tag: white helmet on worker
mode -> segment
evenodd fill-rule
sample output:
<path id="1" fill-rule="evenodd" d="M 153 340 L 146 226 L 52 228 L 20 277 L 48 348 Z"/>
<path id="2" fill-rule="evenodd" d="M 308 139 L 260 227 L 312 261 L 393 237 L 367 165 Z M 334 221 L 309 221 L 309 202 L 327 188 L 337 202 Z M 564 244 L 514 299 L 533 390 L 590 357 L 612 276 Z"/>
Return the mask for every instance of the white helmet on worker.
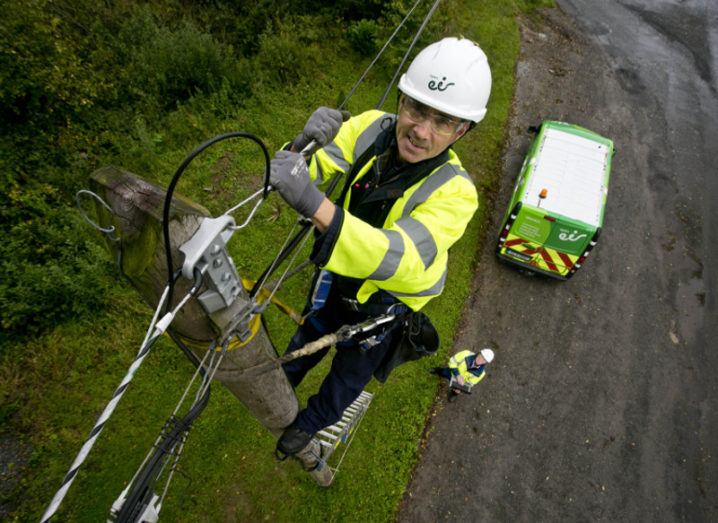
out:
<path id="1" fill-rule="evenodd" d="M 398 88 L 404 94 L 440 112 L 476 123 L 482 120 L 485 115 L 491 88 L 491 74 L 486 55 L 479 46 L 469 39 L 448 37 L 430 45 L 420 52 L 400 79 Z"/>
<path id="2" fill-rule="evenodd" d="M 487 363 L 491 363 L 493 361 L 494 357 L 494 353 L 492 349 L 488 348 L 485 348 L 480 351 L 481 356 L 485 359 Z"/>

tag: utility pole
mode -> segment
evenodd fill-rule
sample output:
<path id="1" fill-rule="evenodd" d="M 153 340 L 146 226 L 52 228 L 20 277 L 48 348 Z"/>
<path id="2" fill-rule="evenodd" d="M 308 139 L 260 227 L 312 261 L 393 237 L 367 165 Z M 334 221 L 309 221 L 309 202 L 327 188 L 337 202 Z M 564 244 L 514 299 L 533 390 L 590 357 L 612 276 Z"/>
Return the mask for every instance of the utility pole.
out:
<path id="1" fill-rule="evenodd" d="M 94 206 L 100 223 L 113 225 L 119 241 L 106 240 L 108 248 L 120 261 L 120 270 L 151 308 L 156 306 L 167 283 L 166 257 L 162 229 L 162 212 L 165 196 L 165 190 L 127 171 L 107 165 L 91 175 L 92 190 L 110 206 L 112 213 L 98 203 Z M 298 399 L 280 366 L 270 364 L 278 357 L 261 323 L 255 336 L 243 346 L 227 352 L 215 376 L 276 439 L 298 414 Z M 249 299 L 243 288 L 238 298 L 228 307 L 210 316 L 196 298 L 192 298 L 176 316 L 170 328 L 201 358 L 211 342 L 221 334 L 222 326 L 231 322 Z M 203 219 L 211 215 L 205 208 L 177 194 L 172 200 L 169 222 L 173 261 L 177 270 L 181 267 L 184 256 L 178 249 L 193 236 Z M 329 486 L 332 478 L 328 466 L 318 468 L 319 442 L 313 440 L 297 457 L 319 485 Z M 192 282 L 181 277 L 176 283 L 175 302 L 191 287 Z M 268 369 L 260 374 L 242 371 L 263 364 Z"/>

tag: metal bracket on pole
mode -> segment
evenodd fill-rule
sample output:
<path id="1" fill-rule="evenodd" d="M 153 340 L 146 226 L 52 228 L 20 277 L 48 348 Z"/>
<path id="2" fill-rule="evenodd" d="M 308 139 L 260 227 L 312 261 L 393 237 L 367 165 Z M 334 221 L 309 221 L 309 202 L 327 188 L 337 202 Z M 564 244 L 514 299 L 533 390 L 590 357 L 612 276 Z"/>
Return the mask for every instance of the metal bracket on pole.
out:
<path id="1" fill-rule="evenodd" d="M 232 229 L 235 225 L 234 217 L 225 215 L 215 218 L 205 218 L 192 238 L 182 245 L 179 249 L 185 256 L 182 273 L 185 278 L 192 279 L 195 269 L 201 270 L 205 276 L 205 281 L 209 289 L 197 297 L 208 314 L 230 306 L 241 291 L 241 283 L 233 261 L 226 250 L 226 245 L 233 233 Z"/>
<path id="2" fill-rule="evenodd" d="M 232 336 L 236 336 L 242 343 L 251 337 L 250 321 L 256 312 L 254 301 L 242 297 L 242 284 L 233 261 L 227 252 L 226 245 L 236 229 L 234 217 L 227 215 L 223 215 L 216 218 L 204 218 L 193 236 L 178 249 L 186 256 L 182 268 L 182 275 L 189 278 L 197 269 L 203 273 L 204 281 L 208 289 L 196 298 L 221 332 L 220 340 L 224 344 Z"/>

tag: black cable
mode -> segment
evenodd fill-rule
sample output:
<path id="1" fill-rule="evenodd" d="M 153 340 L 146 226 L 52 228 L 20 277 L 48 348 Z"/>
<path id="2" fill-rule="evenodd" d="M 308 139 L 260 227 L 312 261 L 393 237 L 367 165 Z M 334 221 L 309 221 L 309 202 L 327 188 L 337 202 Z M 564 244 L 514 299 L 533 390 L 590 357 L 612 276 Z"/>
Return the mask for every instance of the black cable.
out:
<path id="1" fill-rule="evenodd" d="M 126 497 L 121 509 L 116 518 L 116 522 L 134 522 L 141 515 L 141 510 L 151 502 L 153 494 L 152 487 L 159 476 L 165 456 L 170 453 L 181 440 L 184 435 L 189 432 L 192 424 L 209 403 L 212 388 L 208 386 L 205 392 L 184 417 L 180 419 L 170 416 L 163 429 L 163 436 L 152 455 L 139 473 Z M 200 370 L 201 375 L 206 378 L 206 371 L 199 360 L 189 348 L 177 338 L 175 333 L 169 333 L 172 338 L 189 358 Z M 172 427 L 167 431 L 167 426 Z"/>
<path id="2" fill-rule="evenodd" d="M 269 190 L 270 164 L 270 158 L 268 150 L 264 143 L 257 137 L 250 133 L 238 131 L 223 134 L 214 137 L 200 145 L 185 158 L 176 171 L 168 187 L 164 202 L 163 213 L 163 226 L 164 244 L 166 252 L 168 281 L 168 285 L 169 289 L 167 299 L 166 312 L 170 310 L 172 301 L 174 286 L 174 282 L 172 278 L 173 270 L 173 265 L 169 232 L 169 211 L 171 206 L 172 196 L 175 188 L 182 174 L 192 160 L 209 147 L 214 144 L 227 139 L 237 137 L 250 139 L 259 145 L 263 152 L 265 159 L 265 171 L 264 188 L 262 196 L 263 200 L 267 197 Z"/>
<path id="3" fill-rule="evenodd" d="M 177 333 L 172 329 L 168 328 L 167 332 L 170 337 L 181 350 L 194 366 L 195 368 L 199 369 L 202 376 L 205 377 L 206 375 L 206 370 L 202 365 L 201 367 L 201 362 L 197 356 L 184 344 Z"/>
<path id="4" fill-rule="evenodd" d="M 302 240 L 311 229 L 311 223 L 305 223 L 297 233 L 275 258 L 270 264 L 262 273 L 258 279 L 257 279 L 249 293 L 250 299 L 253 299 L 262 286 L 265 281 L 281 264 L 294 250 L 300 244 Z"/>
<path id="5" fill-rule="evenodd" d="M 165 426 L 171 425 L 171 429 L 164 435 L 157 448 L 138 475 L 130 490 L 116 519 L 117 523 L 124 523 L 135 522 L 140 515 L 142 509 L 150 503 L 153 495 L 152 486 L 157 478 L 163 463 L 164 458 L 190 429 L 191 425 L 208 404 L 210 397 L 211 390 L 209 386 L 200 399 L 182 419 L 170 418 Z"/>

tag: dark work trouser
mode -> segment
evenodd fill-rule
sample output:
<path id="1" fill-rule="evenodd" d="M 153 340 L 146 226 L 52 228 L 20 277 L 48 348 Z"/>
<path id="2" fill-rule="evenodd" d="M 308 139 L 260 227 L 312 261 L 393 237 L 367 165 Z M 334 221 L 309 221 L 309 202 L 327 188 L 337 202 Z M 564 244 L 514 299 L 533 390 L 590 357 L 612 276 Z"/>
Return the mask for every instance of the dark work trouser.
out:
<path id="1" fill-rule="evenodd" d="M 345 342 L 338 343 L 329 374 L 324 379 L 317 394 L 309 398 L 306 408 L 299 413 L 295 423 L 303 431 L 313 434 L 325 427 L 339 421 L 343 412 L 360 394 L 371 379 L 374 372 L 381 363 L 394 337 L 398 333 L 400 322 L 396 322 L 385 330 L 379 343 L 369 348 L 364 347 L 361 340 L 352 339 Z M 296 331 L 287 348 L 288 353 L 326 334 L 334 332 L 343 325 L 359 323 L 368 319 L 370 315 L 360 312 L 347 310 L 342 307 L 338 296 L 332 293 L 323 308 L 316 312 Z M 283 368 L 292 386 L 296 387 L 302 380 L 308 371 L 319 363 L 329 350 L 327 347 L 311 355 L 302 357 L 284 364 Z"/>
<path id="2" fill-rule="evenodd" d="M 448 367 L 445 367 L 441 368 L 437 368 L 437 375 L 444 378 L 448 380 L 451 380 L 453 373 L 452 373 L 450 368 Z"/>

